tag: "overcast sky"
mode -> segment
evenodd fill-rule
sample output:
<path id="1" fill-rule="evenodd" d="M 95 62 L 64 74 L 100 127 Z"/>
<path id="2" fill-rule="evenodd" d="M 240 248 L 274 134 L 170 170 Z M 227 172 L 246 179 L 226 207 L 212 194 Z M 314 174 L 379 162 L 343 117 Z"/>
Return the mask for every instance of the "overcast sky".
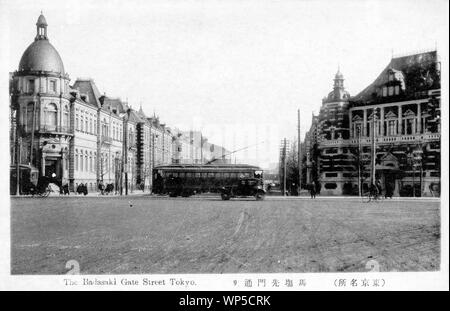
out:
<path id="1" fill-rule="evenodd" d="M 297 109 L 301 108 L 301 125 L 302 135 L 309 128 L 312 114 L 319 111 L 322 98 L 331 91 L 334 76 L 339 65 L 344 76 L 346 89 L 354 95 L 370 84 L 389 62 L 392 54 L 406 53 L 435 48 L 448 52 L 448 2 L 443 0 L 413 1 L 125 1 L 39 1 L 14 1 L 0 0 L 2 15 L 2 34 L 8 45 L 1 47 L 6 54 L 9 72 L 16 70 L 23 52 L 33 40 L 36 33 L 35 23 L 42 9 L 48 23 L 48 34 L 50 41 L 59 52 L 73 83 L 77 77 L 92 77 L 101 91 L 112 97 L 121 97 L 138 110 L 140 104 L 149 116 L 155 111 L 162 121 L 171 127 L 202 130 L 212 143 L 223 145 L 230 150 L 257 144 L 245 151 L 237 153 L 237 162 L 258 164 L 263 166 L 278 161 L 278 149 L 281 138 L 295 139 L 296 133 Z"/>

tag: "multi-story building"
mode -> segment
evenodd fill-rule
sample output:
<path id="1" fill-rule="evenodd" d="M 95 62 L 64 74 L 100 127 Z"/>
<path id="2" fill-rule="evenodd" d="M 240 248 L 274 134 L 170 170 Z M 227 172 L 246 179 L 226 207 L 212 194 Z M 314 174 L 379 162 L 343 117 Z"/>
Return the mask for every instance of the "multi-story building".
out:
<path id="1" fill-rule="evenodd" d="M 356 96 L 350 97 L 343 87 L 343 77 L 341 73 L 336 74 L 334 89 L 323 102 L 318 118 L 319 125 L 317 165 L 316 173 L 324 194 L 358 194 L 360 190 L 365 191 L 375 179 L 379 179 L 385 189 L 390 189 L 394 195 L 407 196 L 424 196 L 439 195 L 440 189 L 440 64 L 436 50 L 393 58 L 387 66 L 374 81 Z M 309 143 L 309 153 L 314 153 L 313 143 Z"/>
<path id="2" fill-rule="evenodd" d="M 128 181 L 128 189 L 151 189 L 151 170 L 156 165 L 172 163 L 173 159 L 180 158 L 174 145 L 177 141 L 170 128 L 160 122 L 158 116 L 147 117 L 141 107 L 138 112 L 118 98 L 111 98 L 101 94 L 93 79 L 77 79 L 72 86 L 60 55 L 50 42 L 47 33 L 47 21 L 41 13 L 36 24 L 37 32 L 34 42 L 26 49 L 20 61 L 18 70 L 10 74 L 11 122 L 10 146 L 11 162 L 14 166 L 25 165 L 37 168 L 42 176 L 50 176 L 55 174 L 62 184 L 67 184 L 73 192 L 81 182 L 87 186 L 89 191 L 96 190 L 99 182 L 115 185 L 116 191 Z M 191 152 L 182 156 L 187 161 L 196 162 L 187 158 Z M 219 146 L 212 148 L 218 152 L 222 152 Z"/>

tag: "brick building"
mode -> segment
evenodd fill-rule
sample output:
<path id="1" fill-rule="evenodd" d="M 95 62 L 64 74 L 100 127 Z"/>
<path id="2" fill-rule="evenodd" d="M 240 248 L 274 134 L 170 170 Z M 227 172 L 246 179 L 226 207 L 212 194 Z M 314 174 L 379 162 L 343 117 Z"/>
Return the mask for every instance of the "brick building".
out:
<path id="1" fill-rule="evenodd" d="M 388 65 L 371 84 L 355 96 L 351 96 L 344 90 L 343 75 L 338 71 L 335 77 L 333 91 L 323 100 L 319 115 L 313 118 L 311 129 L 306 135 L 305 143 L 308 147 L 306 163 L 308 178 L 318 180 L 321 184 L 322 194 L 337 195 L 357 195 L 360 187 L 364 193 L 374 178 L 382 182 L 383 188 L 391 190 L 395 196 L 438 196 L 440 191 L 440 62 L 436 51 L 426 52 L 392 58 Z"/>

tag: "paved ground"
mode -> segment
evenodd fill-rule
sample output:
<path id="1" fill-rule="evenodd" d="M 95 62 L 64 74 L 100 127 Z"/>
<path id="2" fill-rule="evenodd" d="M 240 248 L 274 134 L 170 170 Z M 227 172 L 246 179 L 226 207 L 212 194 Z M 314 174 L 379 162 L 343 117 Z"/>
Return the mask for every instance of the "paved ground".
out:
<path id="1" fill-rule="evenodd" d="M 66 272 L 65 263 L 73 259 L 79 261 L 81 273 L 92 274 L 161 273 L 205 273 L 367 271 L 366 264 L 373 259 L 379 264 L 380 271 L 430 271 L 440 269 L 440 213 L 439 202 L 435 200 L 391 200 L 378 203 L 363 203 L 357 198 L 350 199 L 320 198 L 316 200 L 271 198 L 257 202 L 252 199 L 222 201 L 216 197 L 191 198 L 187 199 L 137 196 L 128 198 L 118 197 L 51 197 L 44 199 L 12 198 L 12 268 L 12 274 L 62 274 Z"/>

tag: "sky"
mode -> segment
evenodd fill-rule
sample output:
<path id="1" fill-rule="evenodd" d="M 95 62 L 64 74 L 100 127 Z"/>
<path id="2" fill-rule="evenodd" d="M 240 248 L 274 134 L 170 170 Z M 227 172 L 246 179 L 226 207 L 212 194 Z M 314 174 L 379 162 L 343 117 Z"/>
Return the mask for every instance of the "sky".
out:
<path id="1" fill-rule="evenodd" d="M 322 99 L 332 90 L 333 78 L 339 66 L 344 75 L 346 88 L 353 96 L 371 83 L 389 62 L 392 56 L 437 48 L 440 53 L 448 54 L 448 2 L 443 0 L 373 1 L 267 1 L 156 1 L 78 0 L 74 1 L 26 0 L 20 1 L 0 0 L 1 33 L 2 43 L 2 60 L 9 72 L 16 70 L 23 52 L 34 39 L 36 32 L 35 24 L 42 9 L 47 21 L 49 39 L 61 56 L 72 83 L 79 77 L 94 79 L 100 91 L 111 97 L 120 97 L 136 109 L 142 108 L 150 116 L 156 113 L 162 122 L 173 128 L 201 130 L 211 143 L 219 144 L 231 151 L 249 146 L 249 148 L 233 155 L 238 163 L 256 164 L 265 167 L 278 161 L 280 141 L 284 138 L 295 141 L 297 133 L 297 108 L 301 111 L 301 137 L 309 129 L 312 114 L 319 111 Z"/>

